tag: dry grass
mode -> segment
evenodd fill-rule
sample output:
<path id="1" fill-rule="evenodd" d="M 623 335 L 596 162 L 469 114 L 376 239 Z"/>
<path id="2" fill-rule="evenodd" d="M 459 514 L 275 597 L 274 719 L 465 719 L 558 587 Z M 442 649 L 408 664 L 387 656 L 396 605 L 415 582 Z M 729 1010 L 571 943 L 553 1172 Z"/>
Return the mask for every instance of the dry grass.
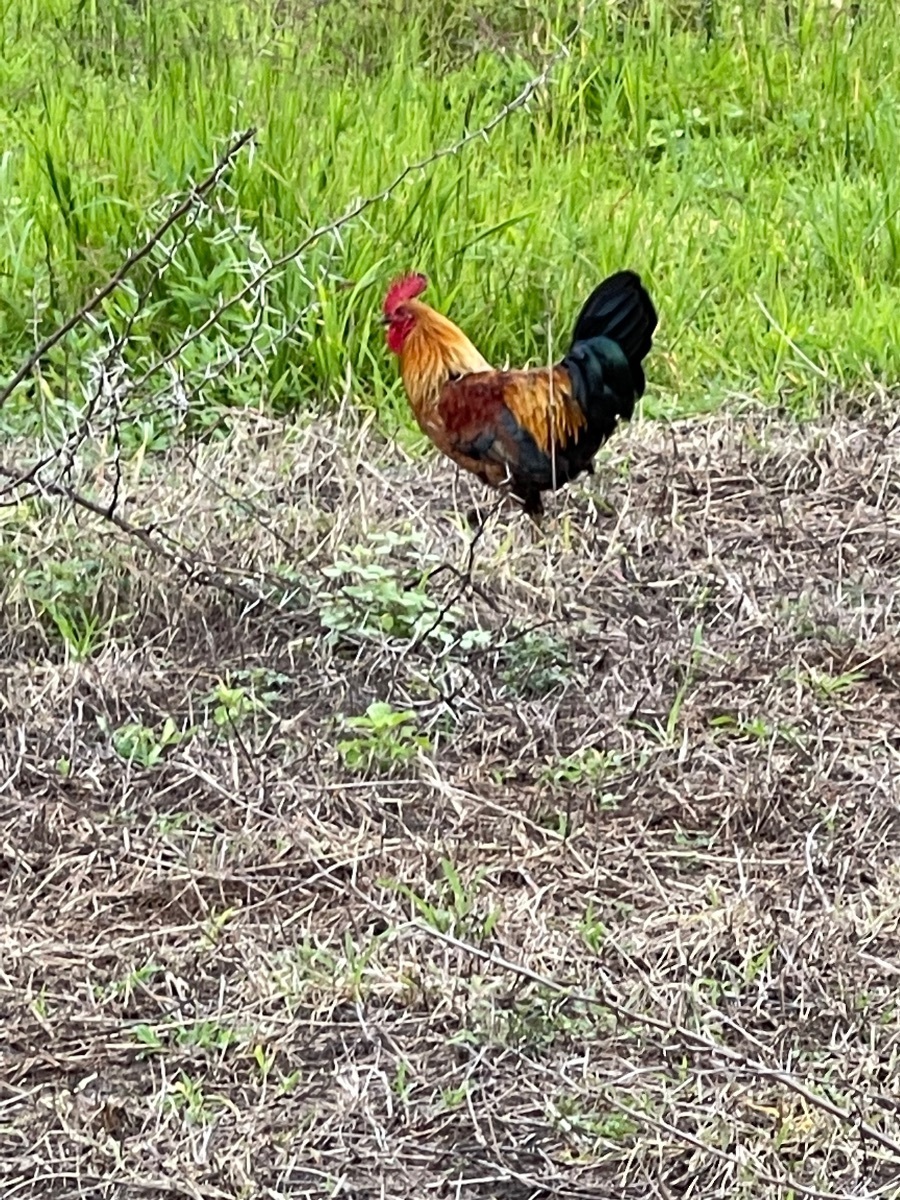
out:
<path id="1" fill-rule="evenodd" d="M 600 1197 L 896 1196 L 900 1181 L 898 769 L 900 765 L 896 580 L 900 558 L 900 436 L 887 406 L 803 427 L 761 415 L 627 431 L 590 487 L 559 499 L 541 537 L 508 512 L 491 517 L 466 572 L 470 539 L 454 509 L 452 469 L 399 463 L 349 420 L 289 431 L 245 417 L 226 445 L 178 452 L 122 482 L 126 517 L 253 581 L 275 575 L 291 584 L 280 605 L 248 607 L 235 595 L 198 584 L 99 517 L 33 504 L 3 518 L 7 621 L 2 631 L 2 987 L 5 1041 L 0 1089 L 0 1173 L 5 1197 Z M 345 723 L 380 700 L 415 718 L 379 733 Z"/>

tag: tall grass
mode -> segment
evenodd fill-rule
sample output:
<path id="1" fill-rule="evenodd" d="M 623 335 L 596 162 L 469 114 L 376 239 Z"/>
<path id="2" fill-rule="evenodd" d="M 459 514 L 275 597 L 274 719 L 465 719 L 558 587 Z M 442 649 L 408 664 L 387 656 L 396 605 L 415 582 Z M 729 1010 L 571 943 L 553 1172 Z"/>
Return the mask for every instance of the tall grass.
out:
<path id="1" fill-rule="evenodd" d="M 649 369 L 648 412 L 688 412 L 715 406 L 737 392 L 808 410 L 826 390 L 894 379 L 900 367 L 900 172 L 900 46 L 892 2 L 608 0 L 594 8 L 547 90 L 484 140 L 408 179 L 394 195 L 269 279 L 137 393 L 145 400 L 183 379 L 209 378 L 203 402 L 321 405 L 343 390 L 387 413 L 397 402 L 396 372 L 385 356 L 377 310 L 385 284 L 398 269 L 421 268 L 433 278 L 428 298 L 450 311 L 492 360 L 534 361 L 562 348 L 579 302 L 602 274 L 628 264 L 646 276 L 661 312 L 661 327 Z M 259 142 L 179 246 L 108 301 L 98 322 L 74 335 L 42 365 L 42 388 L 22 387 L 11 413 L 33 412 L 35 398 L 78 397 L 92 357 L 132 320 L 125 369 L 136 379 L 257 271 L 357 198 L 376 191 L 403 166 L 489 119 L 538 69 L 585 5 L 369 0 L 7 0 L 0 23 L 0 373 L 7 374 L 36 341 L 81 302 L 147 230 L 163 199 L 204 173 L 235 130 L 257 123 Z M 135 317 L 142 287 L 150 294 Z"/>

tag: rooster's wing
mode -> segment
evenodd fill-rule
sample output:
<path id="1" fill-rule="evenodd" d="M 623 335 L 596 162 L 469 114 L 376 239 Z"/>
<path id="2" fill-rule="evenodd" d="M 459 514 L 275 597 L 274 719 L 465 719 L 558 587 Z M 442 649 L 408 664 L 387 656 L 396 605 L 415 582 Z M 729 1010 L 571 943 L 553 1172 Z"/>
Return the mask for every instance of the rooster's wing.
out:
<path id="1" fill-rule="evenodd" d="M 469 374 L 448 381 L 442 389 L 437 410 L 441 428 L 436 440 L 440 448 L 458 463 L 494 486 L 510 482 L 515 493 L 525 499 L 541 490 L 559 485 L 583 467 L 570 461 L 587 421 L 574 395 L 568 370 L 558 366 L 551 370 L 513 371 L 494 371 Z"/>

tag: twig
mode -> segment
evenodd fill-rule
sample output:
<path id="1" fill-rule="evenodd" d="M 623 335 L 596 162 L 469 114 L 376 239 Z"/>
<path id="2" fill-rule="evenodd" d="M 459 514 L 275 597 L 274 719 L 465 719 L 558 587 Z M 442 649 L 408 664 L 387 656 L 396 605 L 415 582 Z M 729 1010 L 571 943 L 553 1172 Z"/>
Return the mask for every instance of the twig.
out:
<path id="1" fill-rule="evenodd" d="M 172 563 L 193 582 L 216 587 L 245 602 L 252 607 L 263 605 L 271 607 L 271 603 L 263 595 L 255 593 L 241 583 L 227 579 L 227 570 L 212 562 L 200 560 L 189 555 L 171 550 L 153 537 L 151 529 L 136 525 L 109 508 L 62 484 L 54 483 L 41 485 L 41 492 L 69 500 L 73 505 L 108 521 L 134 541 L 138 541 L 151 551 Z"/>

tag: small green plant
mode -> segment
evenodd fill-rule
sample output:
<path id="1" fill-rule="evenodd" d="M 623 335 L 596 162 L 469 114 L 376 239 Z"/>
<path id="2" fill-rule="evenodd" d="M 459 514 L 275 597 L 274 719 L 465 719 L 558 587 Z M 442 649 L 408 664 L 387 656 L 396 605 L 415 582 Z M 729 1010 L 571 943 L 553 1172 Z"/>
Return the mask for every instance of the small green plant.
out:
<path id="1" fill-rule="evenodd" d="M 212 817 L 195 811 L 185 811 L 178 810 L 170 812 L 159 812 L 153 819 L 153 824 L 160 834 L 171 836 L 187 830 L 190 836 L 195 836 L 197 831 L 210 832 L 214 827 L 214 821 Z"/>
<path id="2" fill-rule="evenodd" d="M 452 1111 L 462 1106 L 465 1102 L 469 1094 L 470 1090 L 468 1082 L 464 1080 L 458 1087 L 451 1087 L 442 1089 L 441 1094 L 441 1102 L 446 1109 Z"/>
<path id="3" fill-rule="evenodd" d="M 326 568 L 324 573 L 353 578 L 357 582 L 344 584 L 320 609 L 320 621 L 325 628 L 339 635 L 351 633 L 366 636 L 384 635 L 401 638 L 411 638 L 422 623 L 422 618 L 430 615 L 433 619 L 440 610 L 435 601 L 419 586 L 412 588 L 404 587 L 392 569 L 376 563 L 368 565 L 337 563 L 334 568 Z"/>
<path id="4" fill-rule="evenodd" d="M 183 1023 L 182 1027 L 175 1030 L 175 1043 L 181 1046 L 192 1046 L 210 1052 L 218 1052 L 229 1048 L 239 1042 L 240 1036 L 236 1030 L 209 1019 Z"/>
<path id="5" fill-rule="evenodd" d="M 400 1057 L 397 1062 L 394 1078 L 391 1082 L 391 1088 L 402 1102 L 407 1102 L 411 1092 L 415 1085 L 411 1078 L 412 1068 L 408 1058 Z"/>
<path id="6" fill-rule="evenodd" d="M 212 721 L 219 730 L 226 730 L 237 727 L 251 714 L 260 710 L 264 706 L 248 689 L 240 685 L 234 687 L 220 681 L 210 696 Z"/>
<path id="7" fill-rule="evenodd" d="M 70 657 L 77 662 L 82 662 L 96 652 L 105 632 L 104 623 L 96 613 L 90 613 L 81 607 L 63 605 L 56 601 L 44 604 L 44 613 L 55 627 Z"/>
<path id="8" fill-rule="evenodd" d="M 451 641 L 460 621 L 459 609 L 447 608 L 427 592 L 427 576 L 421 572 L 422 551 L 414 534 L 379 533 L 370 535 L 365 545 L 345 549 L 345 555 L 323 570 L 323 574 L 338 583 L 338 589 L 325 595 L 320 610 L 320 622 L 334 640 L 350 637 L 369 639 L 435 637 L 447 642 Z M 416 581 L 411 585 L 403 581 L 396 567 L 384 560 L 391 552 L 411 547 L 418 549 Z"/>
<path id="9" fill-rule="evenodd" d="M 180 744 L 186 736 L 185 732 L 179 730 L 171 718 L 166 718 L 161 728 L 156 729 L 137 722 L 128 723 L 112 731 L 111 740 L 113 748 L 117 755 L 125 761 L 146 768 L 152 768 L 160 763 L 168 750 Z"/>
<path id="10" fill-rule="evenodd" d="M 253 1048 L 253 1057 L 264 1085 L 268 1082 L 269 1077 L 275 1065 L 277 1054 L 275 1050 L 269 1048 L 258 1042 Z"/>
<path id="11" fill-rule="evenodd" d="M 24 578 L 25 591 L 45 625 L 57 635 L 68 657 L 77 662 L 90 658 L 101 646 L 114 623 L 102 615 L 97 594 L 103 566 L 96 560 L 73 559 L 63 562 L 46 562 L 28 571 Z"/>
<path id="12" fill-rule="evenodd" d="M 615 761 L 617 756 L 601 751 L 594 747 L 587 747 L 565 757 L 554 760 L 543 767 L 540 774 L 541 781 L 554 786 L 580 785 L 584 784 L 592 786 L 601 781 Z"/>
<path id="13" fill-rule="evenodd" d="M 573 673 L 568 644 L 562 639 L 541 631 L 535 631 L 511 640 L 502 648 L 500 678 L 512 691 L 525 698 L 540 698 L 568 682 Z"/>
<path id="14" fill-rule="evenodd" d="M 288 1095 L 293 1091 L 300 1081 L 301 1077 L 301 1071 L 295 1070 L 285 1075 L 283 1075 L 279 1081 L 278 1088 L 278 1093 L 282 1095 Z"/>
<path id="15" fill-rule="evenodd" d="M 586 747 L 566 757 L 549 762 L 543 768 L 539 777 L 541 782 L 549 786 L 554 793 L 574 793 L 592 798 L 601 809 L 614 810 L 622 801 L 624 793 L 616 788 L 617 776 L 640 768 L 646 760 L 646 754 L 642 754 L 636 764 L 617 751 L 604 751 L 594 747 Z"/>
<path id="16" fill-rule="evenodd" d="M 50 1007 L 48 999 L 46 985 L 42 985 L 40 991 L 31 1001 L 29 1006 L 30 1010 L 41 1024 L 46 1025 L 50 1014 Z"/>
<path id="17" fill-rule="evenodd" d="M 339 957 L 327 946 L 323 945 L 315 938 L 311 936 L 297 942 L 282 958 L 274 973 L 275 986 L 282 995 L 288 1008 L 292 1010 L 295 1003 L 307 1003 L 310 994 L 334 993 L 340 970 Z"/>
<path id="18" fill-rule="evenodd" d="M 545 1050 L 550 1047 L 568 1041 L 583 1045 L 596 1039 L 613 1026 L 614 1019 L 600 1010 L 588 1009 L 584 1004 L 570 1002 L 560 994 L 538 987 L 522 993 L 506 1008 L 495 1007 L 490 1016 L 493 1034 L 508 1044 L 535 1050 Z"/>
<path id="19" fill-rule="evenodd" d="M 355 736 L 342 739 L 336 746 L 342 765 L 350 771 L 366 773 L 374 770 L 388 772 L 413 760 L 421 753 L 431 751 L 431 739 L 417 731 L 415 714 L 407 710 L 396 710 L 387 702 L 376 701 L 369 705 L 364 715 L 342 718 L 344 728 L 355 731 Z"/>
<path id="20" fill-rule="evenodd" d="M 350 930 L 345 930 L 338 945 L 324 944 L 311 937 L 296 944 L 280 963 L 275 975 L 276 986 L 290 1008 L 297 1002 L 307 1005 L 313 995 L 328 995 L 334 998 L 339 996 L 353 1002 L 361 1000 L 368 994 L 373 981 L 382 978 L 379 967 L 373 964 L 385 942 L 391 935 L 387 932 L 379 933 L 359 942 Z"/>
<path id="21" fill-rule="evenodd" d="M 572 813 L 556 808 L 546 808 L 538 811 L 535 815 L 535 822 L 562 839 L 567 839 L 572 833 L 573 826 Z"/>
<path id="22" fill-rule="evenodd" d="M 571 1134 L 587 1135 L 609 1141 L 624 1141 L 633 1138 L 640 1130 L 638 1123 L 625 1114 L 616 1112 L 606 1112 L 602 1114 L 585 1110 L 583 1098 L 562 1096 L 557 1098 L 551 1108 L 560 1128 Z"/>
<path id="23" fill-rule="evenodd" d="M 828 672 L 813 670 L 799 676 L 800 683 L 826 699 L 830 699 L 841 696 L 859 686 L 866 678 L 865 672 L 859 669 L 852 669 L 836 675 L 829 674 Z"/>
<path id="24" fill-rule="evenodd" d="M 444 880 L 434 886 L 434 897 L 420 894 L 403 882 L 388 880 L 382 881 L 383 885 L 408 898 L 421 918 L 439 932 L 451 932 L 475 941 L 484 941 L 493 933 L 500 915 L 500 909 L 490 907 L 486 910 L 477 904 L 485 871 L 478 870 L 470 882 L 464 882 L 456 866 L 449 859 L 443 858 L 440 863 Z"/>
<path id="25" fill-rule="evenodd" d="M 693 686 L 704 656 L 702 624 L 698 624 L 693 631 L 690 656 L 686 665 L 675 664 L 675 673 L 677 686 L 664 722 L 656 718 L 651 722 L 636 720 L 635 725 L 649 733 L 662 745 L 671 747 L 681 740 L 679 729 L 684 701 Z"/>
<path id="26" fill-rule="evenodd" d="M 150 982 L 163 972 L 162 968 L 153 961 L 149 961 L 143 965 L 131 971 L 120 980 L 114 981 L 99 989 L 99 994 L 106 998 L 117 998 L 128 1004 L 137 989 Z"/>
<path id="27" fill-rule="evenodd" d="M 190 1123 L 198 1125 L 210 1124 L 222 1108 L 233 1108 L 231 1102 L 221 1095 L 208 1094 L 201 1083 L 182 1072 L 179 1077 L 170 1084 L 166 1097 L 167 1104 L 176 1111 L 182 1112 Z"/>
<path id="28" fill-rule="evenodd" d="M 236 914 L 238 910 L 231 905 L 220 910 L 212 909 L 203 924 L 201 932 L 202 942 L 209 947 L 213 947 L 218 944 L 223 932 Z"/>
<path id="29" fill-rule="evenodd" d="M 770 943 L 762 946 L 754 953 L 748 956 L 745 965 L 745 978 L 747 983 L 754 983 L 761 975 L 770 973 L 770 965 L 776 953 L 776 948 L 774 944 Z"/>
<path id="30" fill-rule="evenodd" d="M 164 1041 L 155 1028 L 145 1023 L 141 1023 L 133 1027 L 132 1032 L 135 1041 L 145 1052 L 143 1056 L 153 1052 L 161 1051 L 164 1047 Z"/>
<path id="31" fill-rule="evenodd" d="M 594 905 L 590 904 L 580 925 L 580 933 L 587 946 L 594 954 L 598 954 L 607 937 L 607 927 L 595 910 Z"/>
<path id="32" fill-rule="evenodd" d="M 799 749 L 803 749 L 803 740 L 800 734 L 790 726 L 779 724 L 774 724 L 764 716 L 740 717 L 727 713 L 721 713 L 710 719 L 710 724 L 714 729 L 721 730 L 723 734 L 747 740 L 766 742 L 780 741 Z"/>
<path id="33" fill-rule="evenodd" d="M 156 1025 L 140 1023 L 131 1028 L 134 1041 L 147 1053 L 159 1052 L 171 1046 L 218 1054 L 242 1041 L 242 1035 L 238 1031 L 210 1019 L 184 1020 L 179 1019 Z"/>
<path id="34" fill-rule="evenodd" d="M 271 721 L 276 719 L 271 707 L 281 699 L 285 686 L 291 682 L 289 677 L 279 672 L 262 668 L 231 671 L 227 676 L 216 683 L 215 687 L 200 700 L 204 713 L 204 719 L 222 737 L 238 732 L 252 717 L 259 721 L 263 716 Z"/>

